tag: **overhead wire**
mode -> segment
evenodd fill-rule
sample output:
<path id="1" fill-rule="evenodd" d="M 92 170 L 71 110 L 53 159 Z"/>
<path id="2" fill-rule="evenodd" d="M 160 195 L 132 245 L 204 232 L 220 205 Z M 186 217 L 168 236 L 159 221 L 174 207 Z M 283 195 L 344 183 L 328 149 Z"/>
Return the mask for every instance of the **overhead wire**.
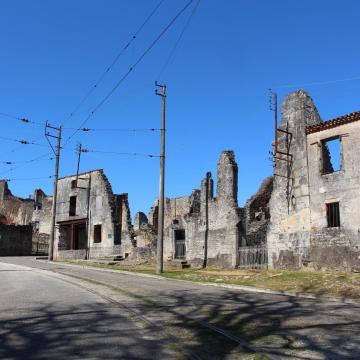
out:
<path id="1" fill-rule="evenodd" d="M 183 37 L 185 32 L 189 26 L 194 16 L 199 5 L 201 0 L 198 0 L 193 8 L 178 37 L 164 64 L 158 75 L 158 78 L 162 78 L 161 77 L 167 68 L 171 60 L 174 56 L 177 49 L 178 48 Z"/>
<path id="2" fill-rule="evenodd" d="M 132 128 L 134 129 L 128 128 L 129 129 L 123 128 L 85 128 L 85 127 L 80 129 L 76 128 L 63 128 L 63 130 L 76 130 L 85 132 L 100 131 L 107 132 L 105 131 L 114 132 L 112 131 L 121 132 L 145 132 L 149 131 L 150 132 L 161 131 L 161 129 L 159 128 Z"/>
<path id="3" fill-rule="evenodd" d="M 191 4 L 194 0 L 190 0 L 181 10 L 177 12 L 177 13 L 167 25 L 157 36 L 133 64 L 107 94 L 93 109 L 84 120 L 80 125 L 79 128 L 74 131 L 65 141 L 65 146 L 69 142 L 71 138 L 75 136 L 77 132 L 81 130 L 81 129 L 88 121 L 104 104 L 112 95 L 117 89 L 137 66 L 145 57 L 162 37 L 175 22 Z"/>
<path id="4" fill-rule="evenodd" d="M 324 85 L 336 83 L 343 82 L 351 81 L 360 80 L 360 77 L 354 77 L 352 78 L 347 78 L 331 80 L 324 81 L 318 82 L 312 82 L 300 84 L 301 85 L 297 84 L 289 85 L 291 84 L 279 85 L 275 87 L 273 87 L 278 89 L 281 88 L 287 88 L 296 87 L 309 86 Z"/>
<path id="5" fill-rule="evenodd" d="M 43 146 L 47 147 L 47 145 L 45 144 L 41 144 L 37 143 L 34 141 L 30 141 L 22 139 L 21 140 L 12 138 L 4 137 L 0 136 L 0 139 L 19 143 L 23 145 L 28 145 Z"/>
<path id="6" fill-rule="evenodd" d="M 46 154 L 41 155 L 33 159 L 28 160 L 18 166 L 8 169 L 5 171 L 0 173 L 0 175 L 6 174 L 13 171 L 23 167 L 30 163 L 37 162 L 35 161 L 39 161 L 44 158 L 50 156 L 47 152 Z"/>
<path id="7" fill-rule="evenodd" d="M 142 157 L 157 158 L 161 157 L 158 155 L 151 154 L 132 152 L 134 153 L 129 152 L 125 152 L 107 151 L 98 150 L 86 149 L 82 149 L 81 153 L 94 153 L 109 154 L 118 155 L 133 156 L 138 157 L 138 156 Z"/>
<path id="8" fill-rule="evenodd" d="M 53 178 L 55 176 L 51 175 L 50 176 L 42 177 L 26 178 L 16 178 L 4 179 L 8 182 L 15 181 L 22 181 L 37 180 Z"/>
<path id="9" fill-rule="evenodd" d="M 17 120 L 23 123 L 26 123 L 41 126 L 45 126 L 45 123 L 43 123 L 35 121 L 29 119 L 24 117 L 20 117 L 9 114 L 8 113 L 0 112 L 0 116 L 6 117 Z"/>
<path id="10" fill-rule="evenodd" d="M 44 161 L 53 160 L 56 158 L 52 157 L 50 157 L 46 159 L 34 159 L 30 160 L 16 161 L 0 161 L 0 163 L 7 165 L 21 164 L 25 164 L 30 163 L 37 161 Z"/>
<path id="11" fill-rule="evenodd" d="M 153 9 L 140 26 L 123 47 L 103 73 L 101 75 L 94 85 L 92 86 L 81 100 L 76 106 L 66 119 L 60 124 L 63 125 L 76 113 L 83 104 L 98 87 L 102 82 L 106 76 L 117 62 L 119 59 L 131 45 L 140 33 L 156 12 L 165 0 L 160 0 L 159 2 Z"/>

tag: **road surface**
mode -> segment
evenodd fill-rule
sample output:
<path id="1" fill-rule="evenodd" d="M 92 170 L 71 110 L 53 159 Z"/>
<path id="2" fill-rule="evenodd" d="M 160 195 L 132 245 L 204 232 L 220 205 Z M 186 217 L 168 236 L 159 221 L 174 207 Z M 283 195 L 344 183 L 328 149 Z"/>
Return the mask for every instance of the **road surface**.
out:
<path id="1" fill-rule="evenodd" d="M 21 258 L 9 257 L 0 259 L 0 359 L 189 359 L 360 359 L 360 305 L 355 305 L 270 294 L 257 293 L 141 276 L 129 273 L 110 272 L 36 260 L 32 258 Z"/>

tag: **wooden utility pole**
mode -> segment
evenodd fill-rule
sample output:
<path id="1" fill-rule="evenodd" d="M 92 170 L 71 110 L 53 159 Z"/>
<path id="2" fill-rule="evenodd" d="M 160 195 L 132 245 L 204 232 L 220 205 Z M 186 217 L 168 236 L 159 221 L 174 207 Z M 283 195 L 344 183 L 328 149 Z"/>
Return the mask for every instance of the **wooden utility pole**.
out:
<path id="1" fill-rule="evenodd" d="M 164 198 L 165 190 L 164 192 L 165 172 L 165 121 L 166 99 L 166 85 L 155 82 L 156 89 L 155 94 L 162 97 L 162 104 L 161 127 L 161 134 L 160 169 L 159 194 L 158 224 L 157 252 L 157 256 L 156 273 L 159 274 L 163 272 L 163 248 L 164 226 Z M 157 88 L 162 88 L 160 93 Z"/>
<path id="2" fill-rule="evenodd" d="M 76 182 L 76 187 L 78 187 L 78 180 L 80 164 L 80 160 L 82 151 L 82 145 L 80 142 L 77 147 L 78 159 L 77 165 Z"/>
<path id="3" fill-rule="evenodd" d="M 52 209 L 51 224 L 50 230 L 49 249 L 48 259 L 52 262 L 54 255 L 54 249 L 55 227 L 56 216 L 57 198 L 58 178 L 61 143 L 61 136 L 62 130 L 61 126 L 58 128 L 52 126 L 46 122 L 45 131 L 45 136 L 49 143 L 56 157 L 54 186 L 53 197 Z M 55 151 L 48 138 L 48 137 L 56 138 L 57 140 L 56 150 Z M 52 135 L 46 130 L 51 129 L 57 130 L 57 136 Z"/>

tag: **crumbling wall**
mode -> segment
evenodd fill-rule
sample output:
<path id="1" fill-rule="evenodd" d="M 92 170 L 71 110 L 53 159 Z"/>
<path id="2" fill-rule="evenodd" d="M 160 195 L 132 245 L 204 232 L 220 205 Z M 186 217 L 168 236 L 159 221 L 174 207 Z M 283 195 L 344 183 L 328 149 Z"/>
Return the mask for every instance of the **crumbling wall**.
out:
<path id="1" fill-rule="evenodd" d="M 302 89 L 287 96 L 282 106 L 282 116 L 280 129 L 289 131 L 292 135 L 289 151 L 292 156 L 292 164 L 289 174 L 289 194 L 287 195 L 288 179 L 276 175 L 274 179 L 273 190 L 269 204 L 271 218 L 267 234 L 268 258 L 269 267 L 282 267 L 281 261 L 285 252 L 292 252 L 300 257 L 307 252 L 310 246 L 311 223 L 310 218 L 310 201 L 308 161 L 306 135 L 305 130 L 307 126 L 316 124 L 321 122 L 318 112 L 310 96 Z M 274 170 L 275 174 L 287 176 L 287 161 L 278 160 Z M 286 152 L 286 134 L 278 132 L 278 145 L 280 151 Z M 287 256 L 286 264 L 289 257 Z"/>
<path id="2" fill-rule="evenodd" d="M 24 199 L 14 196 L 9 189 L 8 185 L 6 180 L 0 180 L 0 214 L 1 222 L 8 225 L 12 224 L 17 225 L 27 225 L 31 224 L 31 222 L 34 204 L 34 200 L 30 199 Z"/>
<path id="3" fill-rule="evenodd" d="M 134 240 L 133 227 L 131 223 L 131 216 L 129 204 L 128 199 L 128 194 L 115 195 L 116 211 L 115 209 L 116 216 L 114 220 L 115 227 L 118 226 L 118 230 L 116 230 L 120 232 L 120 243 L 122 248 L 122 252 L 124 256 L 131 253 L 135 245 Z"/>
<path id="4" fill-rule="evenodd" d="M 157 240 L 157 233 L 153 225 L 149 224 L 148 219 L 144 213 L 139 212 L 135 215 L 134 226 L 134 241 L 137 248 L 147 248 L 151 249 L 155 252 Z M 137 250 L 137 254 L 141 254 L 141 250 Z M 145 249 L 143 253 L 146 253 Z M 152 252 L 150 251 L 148 254 Z"/>
<path id="5" fill-rule="evenodd" d="M 214 183 L 210 172 L 201 183 L 201 190 L 195 189 L 190 196 L 170 199 L 166 199 L 165 203 L 164 224 L 164 260 L 172 260 L 176 259 L 176 231 L 185 231 L 185 260 L 194 265 L 206 265 L 226 267 L 236 267 L 238 248 L 240 214 L 237 202 L 237 182 L 238 170 L 233 151 L 225 151 L 221 154 L 217 169 L 218 175 L 216 198 L 213 194 Z M 157 219 L 158 203 L 157 201 L 149 212 L 149 224 L 155 230 L 157 226 Z"/>
<path id="6" fill-rule="evenodd" d="M 244 218 L 242 222 L 245 233 L 246 246 L 261 246 L 266 244 L 267 231 L 270 220 L 269 202 L 270 200 L 273 188 L 273 177 L 267 177 L 262 183 L 258 190 L 245 204 L 243 215 Z"/>
<path id="7" fill-rule="evenodd" d="M 312 228 L 310 240 L 311 248 L 309 261 L 311 265 L 317 269 L 324 269 L 333 268 L 347 270 L 358 270 L 360 266 L 360 187 L 359 179 L 360 175 L 359 163 L 360 159 L 360 120 L 315 132 L 307 135 L 307 143 L 309 158 L 309 176 L 310 190 L 311 222 Z M 324 166 L 331 167 L 327 164 L 330 160 L 330 156 L 324 156 L 324 146 L 327 139 L 331 139 L 339 137 L 340 145 L 341 169 L 334 172 L 332 166 L 330 171 L 323 171 Z M 339 202 L 340 227 L 328 227 L 326 209 L 326 203 Z"/>
<path id="8" fill-rule="evenodd" d="M 56 216 L 56 221 L 59 225 L 56 234 L 56 242 L 55 249 L 59 249 L 59 258 L 83 256 L 84 251 L 70 250 L 66 241 L 69 236 L 65 228 L 61 230 L 61 224 L 68 224 L 75 221 L 87 223 L 87 234 L 89 246 L 88 256 L 93 257 L 101 257 L 111 255 L 124 255 L 130 252 L 133 246 L 132 239 L 132 229 L 130 213 L 127 194 L 114 195 L 110 183 L 102 170 L 94 170 L 90 172 L 79 174 L 77 186 L 73 186 L 77 176 L 70 176 L 59 179 L 58 186 L 58 204 Z M 70 215 L 69 211 L 70 199 L 71 196 L 76 196 L 76 210 L 75 215 Z M 101 225 L 101 241 L 97 242 L 94 237 L 95 225 Z"/>
<path id="9" fill-rule="evenodd" d="M 8 225 L 0 224 L 0 256 L 25 256 L 31 255 L 32 251 L 32 229 L 31 225 Z"/>
<path id="10" fill-rule="evenodd" d="M 287 198 L 287 179 L 279 176 L 274 177 L 274 187 L 270 202 L 271 219 L 267 235 L 269 262 L 270 267 L 293 269 L 299 269 L 305 266 L 314 268 L 318 270 L 323 269 L 356 270 L 360 269 L 360 183 L 359 185 L 360 171 L 358 164 L 360 159 L 360 112 L 354 113 L 326 122 L 322 122 L 311 99 L 304 91 L 300 90 L 288 96 L 283 105 L 281 127 L 284 131 L 287 127 L 293 136 L 289 150 L 293 160 L 290 175 L 290 190 Z M 327 141 L 340 138 L 341 156 L 341 171 L 334 171 Z M 327 205 L 331 203 L 338 203 L 340 220 L 339 226 L 328 223 Z M 275 174 L 286 175 L 286 162 L 278 159 Z M 285 151 L 285 134 L 279 137 L 279 150 Z"/>
<path id="11" fill-rule="evenodd" d="M 34 193 L 34 210 L 32 215 L 33 237 L 33 245 L 32 245 L 34 253 L 48 253 L 49 241 L 51 229 L 52 205 L 53 196 L 48 196 L 40 189 L 36 189 Z"/>

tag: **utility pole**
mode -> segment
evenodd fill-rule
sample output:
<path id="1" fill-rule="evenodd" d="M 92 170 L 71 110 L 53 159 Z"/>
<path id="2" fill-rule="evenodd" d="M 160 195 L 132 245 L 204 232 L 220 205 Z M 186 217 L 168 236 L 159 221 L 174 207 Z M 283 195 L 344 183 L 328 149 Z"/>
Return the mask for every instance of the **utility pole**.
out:
<path id="1" fill-rule="evenodd" d="M 78 160 L 77 165 L 76 182 L 76 187 L 78 187 L 78 179 L 79 173 L 80 161 L 82 150 L 82 145 L 80 142 L 77 146 Z"/>
<path id="2" fill-rule="evenodd" d="M 59 165 L 61 145 L 61 136 L 62 130 L 61 125 L 59 128 L 51 126 L 46 120 L 45 131 L 45 136 L 56 157 L 54 186 L 53 197 L 52 209 L 51 226 L 50 230 L 49 249 L 48 259 L 51 261 L 53 260 L 54 252 L 55 224 L 56 218 L 57 196 L 58 180 Z M 57 139 L 56 151 L 53 147 L 51 143 L 48 138 L 50 137 Z M 48 129 L 52 129 L 57 131 L 57 136 L 51 135 L 48 131 Z"/>
<path id="3" fill-rule="evenodd" d="M 157 252 L 156 274 L 159 274 L 163 272 L 163 248 L 164 226 L 164 196 L 165 166 L 165 120 L 166 98 L 166 87 L 165 83 L 161 84 L 155 82 L 156 89 L 155 90 L 155 94 L 162 97 L 162 104 L 161 127 L 161 134 L 160 169 L 159 194 L 158 226 Z M 157 91 L 160 87 L 161 92 Z"/>

